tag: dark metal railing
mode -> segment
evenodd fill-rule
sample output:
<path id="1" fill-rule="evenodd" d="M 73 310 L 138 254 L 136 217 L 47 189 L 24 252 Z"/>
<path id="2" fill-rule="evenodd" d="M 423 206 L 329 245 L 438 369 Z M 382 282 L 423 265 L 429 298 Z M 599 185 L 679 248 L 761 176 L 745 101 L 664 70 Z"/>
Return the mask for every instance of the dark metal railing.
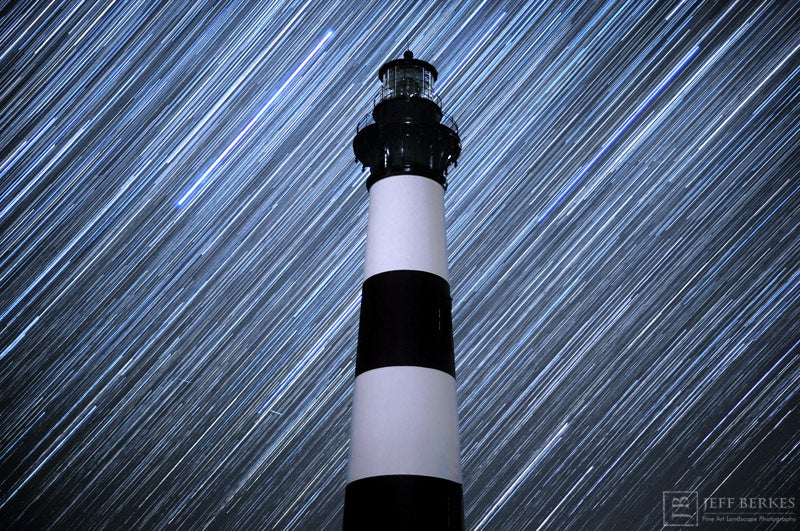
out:
<path id="1" fill-rule="evenodd" d="M 457 134 L 459 134 L 458 125 L 451 115 L 443 113 L 440 123 L 450 128 Z M 371 110 L 357 123 L 357 133 L 365 127 L 373 123 L 374 123 L 373 114 Z M 373 108 L 379 103 L 384 100 L 382 91 L 379 91 L 373 99 Z M 435 102 L 441 109 L 441 101 L 439 97 L 435 95 L 433 95 L 435 99 L 425 98 Z"/>
<path id="2" fill-rule="evenodd" d="M 405 96 L 408 97 L 417 97 L 430 100 L 437 104 L 441 108 L 442 105 L 440 97 L 435 93 L 428 91 L 421 91 L 417 93 L 407 94 L 398 94 L 393 90 L 384 88 L 380 88 L 373 98 L 373 107 L 382 101 L 388 99 Z"/>

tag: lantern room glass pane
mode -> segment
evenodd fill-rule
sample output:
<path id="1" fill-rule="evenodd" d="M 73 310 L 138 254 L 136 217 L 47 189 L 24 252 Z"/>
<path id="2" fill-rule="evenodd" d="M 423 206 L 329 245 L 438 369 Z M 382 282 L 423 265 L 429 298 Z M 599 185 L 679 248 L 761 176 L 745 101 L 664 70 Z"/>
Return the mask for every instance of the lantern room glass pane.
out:
<path id="1" fill-rule="evenodd" d="M 424 70 L 423 89 L 423 96 L 429 99 L 433 99 L 434 90 L 432 73 L 428 70 Z"/>
<path id="2" fill-rule="evenodd" d="M 398 97 L 421 97 L 434 100 L 433 81 L 433 77 L 431 72 L 419 66 L 396 66 L 388 69 L 385 74 L 383 90 L 383 99 Z"/>

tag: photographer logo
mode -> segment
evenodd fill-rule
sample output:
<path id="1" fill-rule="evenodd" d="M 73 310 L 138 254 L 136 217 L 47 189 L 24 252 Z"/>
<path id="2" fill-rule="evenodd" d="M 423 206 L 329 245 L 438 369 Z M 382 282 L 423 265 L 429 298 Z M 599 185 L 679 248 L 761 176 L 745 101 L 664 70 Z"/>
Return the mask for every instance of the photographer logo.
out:
<path id="1" fill-rule="evenodd" d="M 694 527 L 698 526 L 698 495 L 697 491 L 665 491 L 663 494 L 663 525 L 666 527 Z"/>

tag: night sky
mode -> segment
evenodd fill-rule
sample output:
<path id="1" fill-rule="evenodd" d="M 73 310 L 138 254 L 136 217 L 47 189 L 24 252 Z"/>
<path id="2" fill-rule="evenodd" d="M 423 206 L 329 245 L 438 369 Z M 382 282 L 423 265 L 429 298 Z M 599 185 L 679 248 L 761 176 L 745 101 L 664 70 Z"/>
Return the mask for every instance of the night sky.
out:
<path id="1" fill-rule="evenodd" d="M 794 498 L 789 517 L 800 518 L 800 100 L 800 3 L 787 1 L 569 2 L 156 2 L 144 1 L 0 2 L 0 528 L 337 529 L 342 518 L 368 197 L 351 145 L 358 124 L 371 110 L 379 66 L 407 50 L 437 66 L 443 107 L 458 123 L 464 152 L 449 177 L 446 202 L 466 525 L 471 529 L 657 529 L 664 523 L 664 491 L 694 491 L 701 506 L 707 497 Z M 790 529 L 793 524 L 762 522 L 764 528 Z"/>

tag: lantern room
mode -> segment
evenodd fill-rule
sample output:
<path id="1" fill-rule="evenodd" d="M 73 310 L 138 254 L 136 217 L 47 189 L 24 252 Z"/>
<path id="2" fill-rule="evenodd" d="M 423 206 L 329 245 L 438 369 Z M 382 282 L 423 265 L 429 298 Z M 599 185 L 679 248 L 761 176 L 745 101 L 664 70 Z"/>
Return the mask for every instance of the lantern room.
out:
<path id="1" fill-rule="evenodd" d="M 408 98 L 417 97 L 427 99 L 438 103 L 434 90 L 434 84 L 438 75 L 436 69 L 429 63 L 414 58 L 412 51 L 406 51 L 402 59 L 396 59 L 385 64 L 380 68 L 378 76 L 382 84 L 381 95 L 382 100 L 401 97 Z"/>

